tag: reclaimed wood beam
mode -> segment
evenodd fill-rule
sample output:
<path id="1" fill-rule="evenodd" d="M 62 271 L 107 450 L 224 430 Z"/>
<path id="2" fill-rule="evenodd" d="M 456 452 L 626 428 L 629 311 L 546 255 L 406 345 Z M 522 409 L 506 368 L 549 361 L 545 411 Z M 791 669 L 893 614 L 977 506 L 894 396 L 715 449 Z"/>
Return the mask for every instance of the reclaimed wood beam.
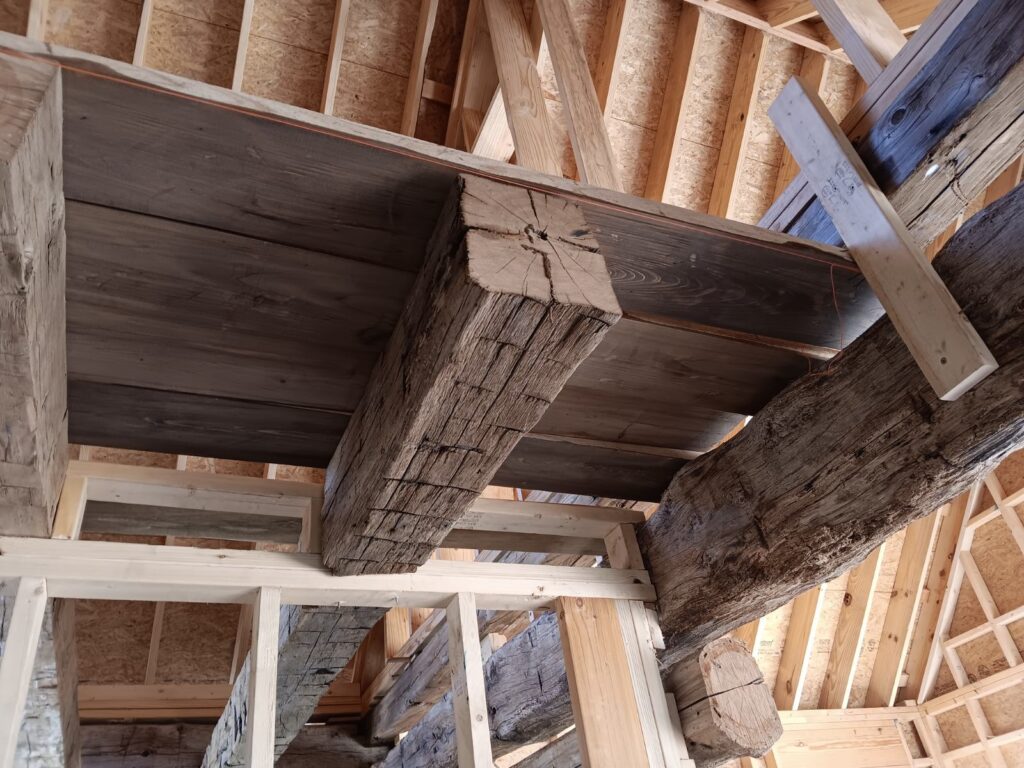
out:
<path id="1" fill-rule="evenodd" d="M 1017 33 L 1024 23 L 1024 6 L 1014 0 L 943 0 L 840 124 L 876 182 L 910 230 L 916 242 L 924 247 L 948 227 L 970 200 L 983 191 L 1024 147 L 1024 37 Z M 763 227 L 828 243 L 841 242 L 834 226 L 802 175 L 798 177 L 760 220 Z"/>
<path id="2" fill-rule="evenodd" d="M 429 556 L 489 482 L 524 433 L 536 423 L 572 373 L 621 315 L 602 257 L 577 206 L 545 194 L 469 177 L 460 178 L 440 219 L 425 264 L 397 326 L 326 473 L 322 545 L 325 565 L 342 574 L 412 571 Z"/>
<path id="3" fill-rule="evenodd" d="M 640 544 L 659 595 L 659 614 L 667 645 L 664 659 L 669 664 L 695 647 L 785 603 L 794 596 L 846 570 L 894 532 L 941 505 L 1024 442 L 1024 421 L 1018 401 L 1024 369 L 1024 316 L 1018 311 L 1024 290 L 1015 276 L 1024 235 L 1024 188 L 1019 187 L 965 224 L 934 261 L 935 268 L 955 299 L 970 312 L 975 328 L 1002 365 L 958 402 L 939 401 L 887 317 L 882 319 L 831 363 L 826 373 L 805 375 L 770 402 L 736 438 L 684 467 L 669 486 L 659 509 L 639 531 Z"/>
<path id="4" fill-rule="evenodd" d="M 906 42 L 906 38 L 877 0 L 812 0 L 825 23 L 837 39 L 864 81 L 871 83 L 879 76 L 884 68 L 890 63 Z"/>
<path id="5" fill-rule="evenodd" d="M 67 421 L 64 199 L 62 148 L 62 85 L 58 69 L 45 63 L 0 55 L 0 90 L 8 95 L 0 106 L 0 119 L 4 127 L 0 150 L 0 387 L 0 534 L 48 537 L 67 465 Z"/>

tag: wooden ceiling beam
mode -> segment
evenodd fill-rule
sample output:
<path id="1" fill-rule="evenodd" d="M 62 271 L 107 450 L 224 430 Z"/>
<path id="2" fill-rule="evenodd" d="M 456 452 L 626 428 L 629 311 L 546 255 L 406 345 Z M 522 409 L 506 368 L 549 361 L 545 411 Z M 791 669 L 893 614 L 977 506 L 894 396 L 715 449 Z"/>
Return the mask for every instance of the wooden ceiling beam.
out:
<path id="1" fill-rule="evenodd" d="M 561 160 L 540 82 L 540 78 L 533 60 L 533 45 L 529 25 L 519 0 L 483 0 L 484 7 L 509 127 L 512 136 L 518 163 L 527 167 L 557 176 L 561 176 Z"/>
<path id="2" fill-rule="evenodd" d="M 694 650 L 694 646 L 766 613 L 863 557 L 895 531 L 939 506 L 1024 442 L 1024 427 L 1019 408 L 1019 377 L 1024 375 L 1024 316 L 1014 310 L 1024 298 L 1024 287 L 1013 277 L 1020 243 L 1024 237 L 1024 188 L 1019 187 L 960 229 L 933 264 L 960 305 L 971 306 L 973 324 L 1000 362 L 1000 368 L 975 387 L 970 396 L 954 402 L 939 401 L 888 319 L 880 320 L 830 365 L 827 377 L 809 373 L 770 402 L 736 438 L 684 467 L 666 492 L 661 507 L 639 531 L 640 543 L 659 594 L 660 620 L 667 639 L 666 664 Z M 886 393 L 866 403 L 863 392 Z M 885 441 L 875 439 L 884 423 Z"/>
<path id="3" fill-rule="evenodd" d="M 657 131 L 649 165 L 644 196 L 658 202 L 665 200 L 669 178 L 676 161 L 685 113 L 686 96 L 695 73 L 700 41 L 704 24 L 704 12 L 695 5 L 684 3 L 681 8 L 672 54 L 671 66 L 667 77 Z"/>
<path id="4" fill-rule="evenodd" d="M 0 62 L 0 90 L 11 95 L 0 104 L 0 119 L 4 126 L 4 139 L 0 147 L 0 245 L 4 264 L 0 272 L 0 430 L 2 446 L 0 466 L 0 533 L 33 536 L 49 536 L 67 464 L 66 270 L 62 144 L 62 91 L 59 70 L 49 64 L 4 56 Z"/>
<path id="5" fill-rule="evenodd" d="M 813 0 L 824 22 L 839 41 L 860 75 L 868 83 L 873 82 L 890 63 L 906 42 L 906 38 L 877 0 Z"/>
<path id="6" fill-rule="evenodd" d="M 1024 40 L 1016 31 L 1024 24 L 1024 6 L 1012 0 L 978 3 L 973 0 L 944 0 L 842 121 L 842 127 L 870 172 L 920 245 L 926 245 L 941 233 L 975 195 L 980 194 L 1024 147 L 1024 119 L 1018 110 L 1004 108 L 1008 104 L 1020 104 L 1024 90 Z M 761 219 L 762 227 L 836 244 L 841 241 L 832 223 L 800 175 Z M 972 94 L 969 99 L 950 99 L 947 94 L 962 91 Z M 948 126 L 948 132 L 925 128 L 937 125 Z"/>
<path id="7" fill-rule="evenodd" d="M 581 181 L 596 186 L 623 192 L 617 160 L 614 155 L 604 119 L 604 107 L 599 100 L 587 63 L 585 52 L 576 30 L 566 0 L 537 0 L 562 103 L 565 109 L 567 125 Z M 608 99 L 605 91 L 605 105 Z"/>
<path id="8" fill-rule="evenodd" d="M 596 346 L 621 314 L 601 255 L 578 208 L 540 193 L 464 176 L 459 180 L 437 225 L 437 233 L 405 310 L 330 463 L 326 474 L 322 542 L 324 562 L 337 573 L 378 573 L 411 571 L 426 560 L 486 486 L 522 436 L 534 426 L 578 365 Z"/>
<path id="9" fill-rule="evenodd" d="M 768 39 L 764 33 L 749 26 L 744 33 L 725 129 L 715 172 L 708 212 L 712 215 L 724 218 L 735 218 L 735 209 L 743 165 L 750 134 L 750 116 L 756 104 L 763 75 Z"/>

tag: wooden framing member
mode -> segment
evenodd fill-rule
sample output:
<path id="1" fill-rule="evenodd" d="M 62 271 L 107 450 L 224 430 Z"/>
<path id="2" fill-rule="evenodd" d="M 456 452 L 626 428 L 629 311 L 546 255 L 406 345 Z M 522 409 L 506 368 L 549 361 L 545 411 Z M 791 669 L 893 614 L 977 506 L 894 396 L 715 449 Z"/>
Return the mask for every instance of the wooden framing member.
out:
<path id="1" fill-rule="evenodd" d="M 136 66 L 144 66 L 145 62 L 145 53 L 148 40 L 153 10 L 156 0 L 142 0 L 138 30 L 136 38 L 132 63 Z"/>
<path id="2" fill-rule="evenodd" d="M 476 43 L 477 33 L 482 21 L 482 0 L 468 0 L 466 20 L 463 32 L 455 81 L 452 91 L 449 114 L 444 141 L 445 146 L 455 147 L 461 131 L 463 107 L 471 75 L 471 57 Z"/>
<path id="3" fill-rule="evenodd" d="M 948 504 L 933 513 L 915 521 L 907 528 L 881 632 L 878 652 L 875 658 L 865 696 L 864 707 L 888 707 L 895 703 L 897 691 L 911 645 L 912 631 L 917 621 L 929 572 L 929 556 L 937 541 L 942 521 L 948 513 Z"/>
<path id="4" fill-rule="evenodd" d="M 557 176 L 561 175 L 561 161 L 536 67 L 533 63 L 533 46 L 529 25 L 519 0 L 482 0 L 486 15 L 505 111 L 512 136 L 518 164 Z"/>
<path id="5" fill-rule="evenodd" d="M 845 709 L 848 704 L 856 668 L 863 646 L 868 617 L 878 580 L 885 543 L 871 552 L 866 559 L 849 573 L 847 586 L 818 703 L 819 709 Z"/>
<path id="6" fill-rule="evenodd" d="M 253 18 L 256 0 L 243 0 L 243 7 L 234 67 L 233 69 L 231 90 L 240 92 L 243 85 Z"/>
<path id="7" fill-rule="evenodd" d="M 606 114 L 617 86 L 621 68 L 620 66 L 624 48 L 622 42 L 636 8 L 636 0 L 610 0 L 605 15 L 605 23 L 600 50 L 593 77 L 593 84 L 602 113 Z"/>
<path id="8" fill-rule="evenodd" d="M 427 559 L 494 476 L 522 436 L 535 425 L 580 362 L 586 358 L 621 315 L 604 262 L 579 209 L 541 193 L 474 177 L 460 177 L 441 215 L 424 264 L 403 313 L 332 458 L 326 474 L 322 543 L 324 562 L 338 573 L 409 572 Z M 376 447 L 372 453 L 363 448 L 370 440 Z M 488 8 L 505 0 L 485 0 Z"/>
<path id="9" fill-rule="evenodd" d="M 650 160 L 644 196 L 650 199 L 662 201 L 666 198 L 667 182 L 676 159 L 685 111 L 686 98 L 696 67 L 696 57 L 704 23 L 704 12 L 694 5 L 683 2 L 673 47 L 671 67 L 667 78 L 658 127 Z"/>
<path id="10" fill-rule="evenodd" d="M 248 734 L 244 749 L 245 765 L 255 768 L 273 768 L 275 761 L 275 706 L 277 695 L 278 644 L 281 601 L 281 591 L 271 588 L 260 588 L 254 604 L 252 638 L 252 647 L 248 699 Z"/>
<path id="11" fill-rule="evenodd" d="M 14 768 L 16 751 L 24 714 L 26 701 L 42 627 L 47 601 L 47 586 L 45 580 L 37 577 L 23 577 L 17 581 L 13 607 L 9 619 L 3 654 L 0 658 L 0 768 Z"/>
<path id="12" fill-rule="evenodd" d="M 894 209 L 875 184 L 861 159 L 817 95 L 808 91 L 796 77 L 787 84 L 768 112 L 840 232 L 859 267 L 936 393 L 942 400 L 955 400 L 997 368 L 996 361 L 910 235 Z"/>
<path id="13" fill-rule="evenodd" d="M 820 585 L 806 591 L 794 599 L 790 621 L 783 647 L 774 692 L 775 703 L 780 711 L 798 709 L 808 670 L 808 660 L 813 648 L 813 642 L 824 601 L 826 585 Z"/>
<path id="14" fill-rule="evenodd" d="M 802 81 L 811 89 L 822 95 L 827 84 L 831 62 L 830 58 L 810 50 L 805 50 L 803 54 L 799 74 Z M 797 176 L 800 170 L 799 166 L 791 153 L 783 146 L 783 155 L 776 181 L 775 192 L 775 198 L 780 197 Z"/>
<path id="15" fill-rule="evenodd" d="M 905 44 L 906 38 L 881 5 L 879 0 L 812 0 L 820 15 L 839 42 L 864 81 L 870 83 L 876 79 Z"/>
<path id="16" fill-rule="evenodd" d="M 48 14 L 49 4 L 49 0 L 29 0 L 28 13 L 26 29 L 25 33 L 27 37 L 34 40 L 43 41 L 46 29 L 46 22 Z"/>
<path id="17" fill-rule="evenodd" d="M 325 79 L 322 94 L 320 112 L 329 115 L 333 114 L 333 110 L 342 60 L 349 13 L 351 8 L 351 0 L 336 0 L 335 11 L 325 74 Z"/>
<path id="18" fill-rule="evenodd" d="M 4 138 L 0 148 L 0 248 L 3 264 L 0 274 L 0 432 L 3 436 L 0 466 L 0 534 L 49 536 L 67 461 L 67 400 L 64 203 L 62 144 L 62 83 L 59 69 L 42 62 L 0 55 L 0 90 L 10 95 L 0 107 Z"/>
<path id="19" fill-rule="evenodd" d="M 537 0 L 561 99 L 566 111 L 568 131 L 582 182 L 623 192 L 618 166 L 604 122 L 603 108 L 598 98 L 582 44 L 578 35 L 566 0 Z"/>
<path id="20" fill-rule="evenodd" d="M 764 33 L 752 27 L 747 27 L 744 32 L 737 71 L 732 93 L 727 120 L 715 173 L 708 213 L 724 218 L 734 218 L 739 180 L 749 139 L 749 117 L 758 96 L 760 85 L 764 72 L 765 54 L 769 40 Z"/>
<path id="21" fill-rule="evenodd" d="M 452 698 L 454 709 L 459 768 L 488 768 L 493 765 L 480 641 L 478 630 L 475 597 L 469 593 L 458 593 L 447 605 L 447 619 Z"/>
<path id="22" fill-rule="evenodd" d="M 421 0 L 420 13 L 409 73 L 400 130 L 404 135 L 415 136 L 421 97 L 423 92 L 425 67 L 437 14 L 439 0 Z"/>

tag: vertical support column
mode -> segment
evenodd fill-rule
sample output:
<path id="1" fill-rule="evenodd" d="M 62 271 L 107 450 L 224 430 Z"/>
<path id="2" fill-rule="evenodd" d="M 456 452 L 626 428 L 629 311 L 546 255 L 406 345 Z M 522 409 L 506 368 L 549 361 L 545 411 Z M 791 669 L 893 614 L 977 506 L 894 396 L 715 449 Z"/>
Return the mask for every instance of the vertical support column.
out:
<path id="1" fill-rule="evenodd" d="M 88 479 L 85 475 L 69 474 L 66 478 L 57 508 L 52 530 L 51 537 L 55 539 L 72 540 L 79 538 L 88 495 Z"/>
<path id="2" fill-rule="evenodd" d="M 255 5 L 255 0 L 244 0 L 243 10 L 232 80 L 232 90 L 241 92 L 242 88 L 247 57 L 249 41 Z"/>
<path id="3" fill-rule="evenodd" d="M 244 765 L 254 768 L 273 768 L 275 761 L 275 740 L 278 651 L 280 627 L 281 594 L 279 590 L 263 588 L 259 591 L 254 608 L 251 657 L 252 668 L 250 673 L 248 697 L 248 735 L 244 752 Z"/>
<path id="4" fill-rule="evenodd" d="M 471 593 L 458 593 L 447 606 L 447 622 L 449 637 L 449 660 L 459 768 L 490 768 L 493 764 L 483 671 L 483 663 L 480 645 L 475 596 Z"/>
<path id="5" fill-rule="evenodd" d="M 589 598 L 559 598 L 557 606 L 564 657 L 582 761 L 586 768 L 654 768 L 649 756 L 633 681 L 615 601 Z"/>
<path id="6" fill-rule="evenodd" d="M 0 663 L 0 768 L 13 768 L 19 735 L 25 710 L 26 700 L 41 632 L 47 599 L 45 579 L 24 576 L 19 582 Z"/>

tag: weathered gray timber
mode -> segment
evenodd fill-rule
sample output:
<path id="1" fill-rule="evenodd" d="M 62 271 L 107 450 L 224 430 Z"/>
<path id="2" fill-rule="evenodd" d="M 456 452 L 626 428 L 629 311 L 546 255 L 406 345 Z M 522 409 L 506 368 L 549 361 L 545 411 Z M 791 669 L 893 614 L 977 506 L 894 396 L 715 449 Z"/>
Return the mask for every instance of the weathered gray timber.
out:
<path id="1" fill-rule="evenodd" d="M 87 724 L 82 726 L 82 768 L 192 768 L 200 765 L 213 729 L 213 725 L 190 723 L 166 724 Z M 280 768 L 367 768 L 385 756 L 385 748 L 367 747 L 358 742 L 344 726 L 324 725 L 304 728 L 275 764 Z"/>
<path id="2" fill-rule="evenodd" d="M 428 246 L 426 260 L 397 325 L 326 472 L 322 543 L 324 564 L 341 574 L 410 571 L 425 561 L 492 478 L 522 436 L 534 426 L 582 360 L 586 358 L 621 315 L 603 259 L 578 206 L 551 195 L 469 176 L 459 177 Z"/>
<path id="3" fill-rule="evenodd" d="M 742 643 L 730 638 L 719 638 L 675 666 L 668 675 L 669 688 L 674 692 L 689 755 L 701 768 L 712 768 L 740 756 L 762 756 L 781 737 L 783 729 L 771 690 L 766 685 L 757 662 Z"/>
<path id="4" fill-rule="evenodd" d="M 330 685 L 354 654 L 368 632 L 384 613 L 382 609 L 369 608 L 284 606 L 281 610 L 276 710 L 275 755 L 280 757 L 309 720 L 318 703 Z M 242 765 L 244 740 L 247 736 L 247 699 L 251 656 L 247 656 L 236 679 L 230 698 L 210 737 L 202 762 L 203 768 L 225 768 Z"/>
<path id="5" fill-rule="evenodd" d="M 0 60 L 0 90 L 4 95 L 0 108 L 0 533 L 7 535 L 47 536 L 67 466 L 67 424 L 64 209 L 62 145 L 63 114 L 60 70 L 49 64 L 2 56 Z"/>
<path id="6" fill-rule="evenodd" d="M 527 757 L 516 764 L 516 768 L 582 768 L 583 763 L 579 748 L 577 732 L 573 729 L 551 742 L 540 750 Z"/>
<path id="7" fill-rule="evenodd" d="M 1024 6 L 1016 0 L 943 0 L 841 124 L 874 178 L 920 244 L 929 244 L 1024 148 L 1024 37 L 1020 33 L 1024 20 Z M 825 242 L 840 242 L 834 226 L 802 176 L 798 177 L 763 217 L 760 225 Z"/>
<path id="8" fill-rule="evenodd" d="M 491 726 L 493 755 L 498 757 L 528 743 L 553 737 L 572 723 L 573 718 L 562 654 L 557 618 L 552 612 L 538 619 L 532 625 L 493 654 L 483 665 Z M 442 768 L 458 765 L 451 695 L 449 691 L 387 756 L 381 768 Z"/>
<path id="9" fill-rule="evenodd" d="M 77 657 L 74 640 L 74 602 L 65 600 L 50 600 L 46 608 L 15 755 L 15 764 L 21 768 L 80 768 L 80 738 L 77 693 L 78 680 Z M 3 655 L 13 598 L 0 596 L 0 656 Z"/>
<path id="10" fill-rule="evenodd" d="M 935 258 L 934 267 L 1000 364 L 1000 369 L 958 402 L 939 402 L 887 318 L 879 321 L 820 373 L 807 375 L 782 392 L 732 441 L 682 468 L 667 490 L 659 510 L 639 531 L 640 544 L 658 592 L 661 624 L 668 647 L 662 660 L 671 663 L 716 637 L 787 602 L 792 597 L 845 571 L 893 533 L 956 495 L 1024 441 L 1024 286 L 1019 276 L 1024 257 L 1024 189 L 1022 185 L 970 220 Z"/>

